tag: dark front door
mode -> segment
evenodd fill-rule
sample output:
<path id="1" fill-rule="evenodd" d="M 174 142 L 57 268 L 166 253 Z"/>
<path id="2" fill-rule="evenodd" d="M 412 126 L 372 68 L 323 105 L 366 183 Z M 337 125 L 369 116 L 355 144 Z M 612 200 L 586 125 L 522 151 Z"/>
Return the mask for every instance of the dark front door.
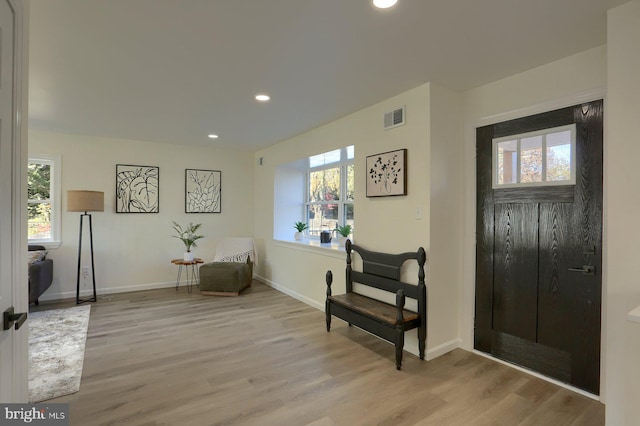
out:
<path id="1" fill-rule="evenodd" d="M 597 101 L 483 127 L 477 129 L 477 237 L 475 321 L 474 348 L 522 366 L 595 394 L 599 394 L 601 319 L 603 102 Z M 575 184 L 568 185 L 495 187 L 496 176 L 492 169 L 496 151 L 494 139 L 575 124 Z M 502 173 L 516 169 L 504 160 Z M 522 138 L 522 146 L 529 142 Z M 507 180 L 513 177 L 504 175 Z"/>

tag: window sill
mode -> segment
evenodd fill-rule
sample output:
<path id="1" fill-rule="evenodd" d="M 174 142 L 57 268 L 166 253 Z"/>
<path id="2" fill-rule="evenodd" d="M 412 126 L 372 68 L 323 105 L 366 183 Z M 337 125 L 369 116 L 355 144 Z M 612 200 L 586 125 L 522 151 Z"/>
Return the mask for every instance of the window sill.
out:
<path id="1" fill-rule="evenodd" d="M 28 241 L 28 245 L 37 245 L 44 246 L 46 250 L 52 249 L 56 249 L 60 247 L 62 243 L 61 241 Z"/>
<path id="2" fill-rule="evenodd" d="M 330 243 L 321 243 L 317 240 L 304 239 L 300 241 L 290 240 L 284 240 L 274 239 L 274 245 L 291 249 L 303 251 L 315 254 L 323 255 L 341 259 L 345 259 L 345 246 L 339 246 L 337 241 Z"/>

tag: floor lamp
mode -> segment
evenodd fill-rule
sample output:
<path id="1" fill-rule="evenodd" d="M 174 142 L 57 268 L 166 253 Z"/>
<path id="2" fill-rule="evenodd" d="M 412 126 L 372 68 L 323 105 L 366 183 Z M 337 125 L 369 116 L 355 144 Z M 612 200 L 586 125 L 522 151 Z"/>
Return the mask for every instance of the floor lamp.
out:
<path id="1" fill-rule="evenodd" d="M 87 302 L 97 302 L 97 297 L 95 275 L 93 246 L 92 225 L 92 216 L 87 212 L 94 211 L 104 211 L 104 193 L 98 191 L 76 190 L 69 190 L 67 193 L 67 212 L 83 212 L 80 217 L 79 241 L 78 248 L 77 290 L 76 295 L 76 304 Z M 93 297 L 88 299 L 80 299 L 80 284 L 81 266 L 83 233 L 83 222 L 85 217 L 88 217 L 89 227 L 91 262 L 91 269 L 93 284 Z"/>

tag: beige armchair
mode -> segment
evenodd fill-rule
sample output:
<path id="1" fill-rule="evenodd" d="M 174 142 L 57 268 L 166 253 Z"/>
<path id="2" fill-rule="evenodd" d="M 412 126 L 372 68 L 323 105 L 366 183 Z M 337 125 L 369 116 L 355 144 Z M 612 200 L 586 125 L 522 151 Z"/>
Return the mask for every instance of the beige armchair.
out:
<path id="1" fill-rule="evenodd" d="M 253 267 L 257 262 L 257 254 L 255 248 L 254 242 L 252 238 L 226 238 L 218 244 L 215 257 L 213 261 L 200 266 L 199 270 L 200 286 L 201 293 L 206 295 L 223 296 L 237 296 L 245 289 L 251 286 L 253 271 Z"/>

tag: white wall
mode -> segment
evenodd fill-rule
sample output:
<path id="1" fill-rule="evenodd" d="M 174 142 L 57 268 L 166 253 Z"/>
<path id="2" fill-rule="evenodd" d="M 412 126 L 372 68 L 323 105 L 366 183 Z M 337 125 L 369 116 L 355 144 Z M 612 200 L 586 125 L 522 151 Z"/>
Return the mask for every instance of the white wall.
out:
<path id="1" fill-rule="evenodd" d="M 42 296 L 42 300 L 75 296 L 80 213 L 66 213 L 66 191 L 70 189 L 98 190 L 105 192 L 105 211 L 92 213 L 96 276 L 98 294 L 136 290 L 174 285 L 178 269 L 169 263 L 170 259 L 181 257 L 184 249 L 180 241 L 172 237 L 171 220 L 184 224 L 190 222 L 203 223 L 202 232 L 206 237 L 199 241 L 194 256 L 212 260 L 217 242 L 222 236 L 253 236 L 253 154 L 249 153 L 211 148 L 191 147 L 145 142 L 33 131 L 29 132 L 29 154 L 60 154 L 62 158 L 62 244 L 59 248 L 50 250 L 48 257 L 54 259 L 54 280 L 52 285 Z M 115 164 L 124 164 L 158 166 L 160 174 L 159 214 L 115 214 Z M 186 168 L 220 170 L 222 179 L 222 214 L 185 214 L 185 172 Z M 88 247 L 88 239 L 84 239 L 83 250 Z M 92 283 L 87 282 L 87 290 Z"/>
<path id="2" fill-rule="evenodd" d="M 261 208 L 255 219 L 256 236 L 260 243 L 264 261 L 256 273 L 275 287 L 321 309 L 324 305 L 326 287 L 324 277 L 328 268 L 334 272 L 334 293 L 344 292 L 345 253 L 274 241 L 273 222 L 274 177 L 278 166 L 312 155 L 354 144 L 355 148 L 356 187 L 354 240 L 365 248 L 392 253 L 416 250 L 423 245 L 428 257 L 427 282 L 429 297 L 428 356 L 435 356 L 457 346 L 459 280 L 454 277 L 460 271 L 459 257 L 451 256 L 453 246 L 458 251 L 461 240 L 454 224 L 456 213 L 445 219 L 450 209 L 462 211 L 462 162 L 456 146 L 461 147 L 459 125 L 459 98 L 452 92 L 430 84 L 426 84 L 256 153 L 255 159 L 263 158 L 263 166 L 256 166 L 255 181 L 255 205 Z M 366 156 L 407 147 L 408 195 L 379 198 L 367 198 L 365 192 Z M 383 114 L 406 105 L 406 125 L 386 131 L 383 128 Z M 432 210 L 450 228 L 451 234 L 444 231 L 437 233 L 438 246 L 434 247 L 430 232 Z M 417 284 L 417 265 L 408 265 L 403 273 L 403 280 Z M 406 349 L 417 354 L 417 341 L 412 332 L 407 338 Z M 436 150 L 442 159 L 432 159 L 431 137 L 436 140 Z M 432 107 L 439 124 L 431 130 Z M 441 262 L 440 268 L 430 266 L 432 255 Z M 431 170 L 431 161 L 437 161 L 435 175 Z M 437 205 L 429 199 L 434 189 Z M 447 173 L 457 174 L 450 179 L 444 178 Z M 293 239 L 293 221 L 290 227 L 290 238 Z M 435 102 L 430 101 L 432 91 Z M 417 219 L 417 209 L 422 217 Z M 437 185 L 433 188 L 432 178 Z"/>
<path id="3" fill-rule="evenodd" d="M 462 120 L 462 95 L 434 84 L 430 84 L 430 161 L 429 165 L 430 179 L 429 207 L 430 211 L 430 223 L 429 280 L 430 340 L 432 351 L 442 353 L 459 344 L 460 326 L 460 298 L 462 287 L 462 266 L 464 202 L 464 168 Z"/>
<path id="4" fill-rule="evenodd" d="M 638 119 L 640 115 L 640 1 L 635 0 L 608 12 L 607 102 L 605 111 L 606 125 L 605 162 L 605 272 L 607 276 L 606 311 L 606 379 L 605 383 L 606 399 L 606 420 L 608 425 L 637 425 L 640 418 L 640 405 L 637 400 L 640 393 L 640 324 L 627 321 L 627 313 L 640 304 L 640 246 L 640 229 L 637 225 L 638 221 L 640 176 L 638 172 L 638 160 L 640 156 L 640 139 L 638 129 Z"/>
<path id="5" fill-rule="evenodd" d="M 324 306 L 326 287 L 324 277 L 328 268 L 334 272 L 335 292 L 344 291 L 345 253 L 313 248 L 303 249 L 298 246 L 273 242 L 273 225 L 274 175 L 277 167 L 316 154 L 354 144 L 356 173 L 355 218 L 354 241 L 373 250 L 388 251 L 409 251 L 428 244 L 428 171 L 424 165 L 428 160 L 428 131 L 425 120 L 428 112 L 428 84 L 417 88 L 256 153 L 256 159 L 263 157 L 263 166 L 256 166 L 255 179 L 255 205 L 260 207 L 260 214 L 256 214 L 255 221 L 256 238 L 264 245 L 264 260 L 257 270 L 257 274 L 279 288 L 320 308 Z M 367 199 L 364 192 L 365 182 L 365 156 L 401 148 L 408 148 L 408 196 Z M 383 114 L 404 105 L 407 109 L 407 124 L 388 131 L 383 130 Z M 414 220 L 414 209 L 419 206 L 424 213 L 424 221 Z M 290 232 L 291 241 L 294 233 L 292 221 Z M 417 271 L 413 280 L 417 282 Z"/>

